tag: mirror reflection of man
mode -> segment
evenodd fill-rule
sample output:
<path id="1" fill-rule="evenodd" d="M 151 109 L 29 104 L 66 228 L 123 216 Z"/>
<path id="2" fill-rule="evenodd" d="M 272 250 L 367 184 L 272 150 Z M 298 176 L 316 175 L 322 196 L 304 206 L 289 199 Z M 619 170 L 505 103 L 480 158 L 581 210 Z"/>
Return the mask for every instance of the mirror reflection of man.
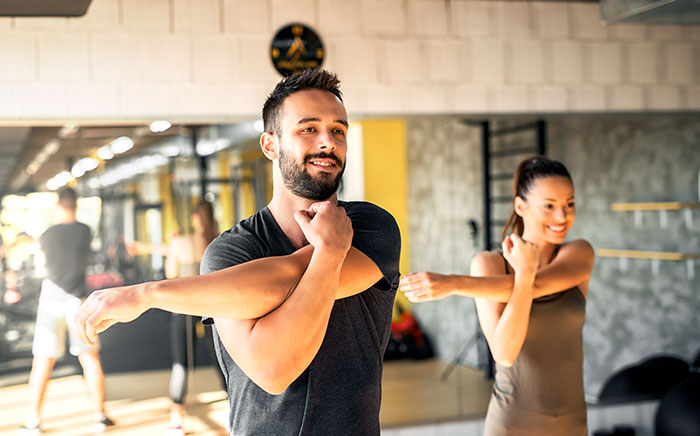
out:
<path id="1" fill-rule="evenodd" d="M 400 243 L 399 229 L 390 213 L 367 202 L 338 202 L 336 192 L 346 163 L 348 121 L 337 76 L 323 70 L 308 70 L 279 82 L 262 108 L 265 130 L 260 141 L 263 153 L 273 161 L 273 197 L 268 206 L 219 236 L 207 249 L 201 264 L 204 275 L 93 292 L 75 319 L 86 342 L 116 322 L 129 322 L 152 306 L 179 313 L 207 316 L 213 322 L 219 363 L 226 377 L 230 409 L 229 420 L 231 435 L 334 435 L 380 435 L 379 418 L 383 356 L 389 337 L 393 302 L 398 284 Z"/>
<path id="2" fill-rule="evenodd" d="M 105 390 L 104 375 L 99 354 L 99 345 L 96 343 L 89 346 L 80 341 L 73 320 L 83 298 L 87 293 L 85 277 L 90 251 L 91 232 L 88 226 L 76 221 L 77 195 L 71 188 L 65 188 L 59 191 L 56 212 L 56 224 L 48 228 L 40 237 L 39 244 L 45 258 L 47 275 L 43 282 L 39 302 L 32 350 L 34 355 L 29 381 L 29 388 L 31 399 L 31 410 L 20 433 L 27 435 L 41 434 L 40 419 L 46 391 L 54 364 L 65 352 L 66 327 L 68 331 L 70 353 L 78 357 L 93 405 L 95 416 L 95 432 L 101 432 L 114 423 L 104 413 Z"/>

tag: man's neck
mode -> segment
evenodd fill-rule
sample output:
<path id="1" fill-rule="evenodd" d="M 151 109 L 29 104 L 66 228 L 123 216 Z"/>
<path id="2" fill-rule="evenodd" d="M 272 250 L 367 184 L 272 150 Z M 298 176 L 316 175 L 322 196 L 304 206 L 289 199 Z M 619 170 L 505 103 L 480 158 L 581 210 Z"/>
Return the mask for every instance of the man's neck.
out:
<path id="1" fill-rule="evenodd" d="M 293 216 L 296 211 L 301 210 L 306 210 L 314 203 L 319 202 L 316 200 L 312 200 L 300 197 L 289 191 L 286 187 L 282 186 L 276 185 L 274 189 L 273 198 L 267 206 L 278 224 L 289 240 L 296 248 L 300 248 L 308 243 L 301 229 Z M 328 200 L 337 203 L 337 194 L 333 194 Z"/>
<path id="2" fill-rule="evenodd" d="M 75 211 L 72 211 L 63 209 L 59 209 L 59 211 L 57 219 L 57 224 L 69 224 L 75 222 L 76 222 L 76 216 Z"/>

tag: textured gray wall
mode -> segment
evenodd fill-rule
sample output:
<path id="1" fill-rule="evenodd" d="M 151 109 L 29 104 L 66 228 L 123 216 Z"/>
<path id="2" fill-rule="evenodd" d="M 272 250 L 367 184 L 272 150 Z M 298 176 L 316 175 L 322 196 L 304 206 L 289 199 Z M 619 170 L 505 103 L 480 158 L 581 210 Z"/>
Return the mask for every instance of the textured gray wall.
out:
<path id="1" fill-rule="evenodd" d="M 694 210 L 689 224 L 686 212 L 668 211 L 664 229 L 659 212 L 645 212 L 638 216 L 631 212 L 611 212 L 610 203 L 617 201 L 698 201 L 698 173 L 700 169 L 700 119 L 689 115 L 619 116 L 569 116 L 548 119 L 548 155 L 565 163 L 574 178 L 578 216 L 569 238 L 586 238 L 597 248 L 623 248 L 700 253 L 700 210 Z M 700 266 L 695 261 L 696 276 L 689 279 L 687 262 L 635 260 L 622 261 L 598 257 L 591 281 L 584 338 L 586 392 L 595 396 L 606 378 L 619 368 L 656 353 L 678 354 L 688 359 L 700 348 Z M 470 127 L 451 117 L 408 119 L 407 129 L 409 178 L 409 207 L 412 251 L 411 270 L 466 273 L 471 259 L 481 248 L 481 237 L 476 248 L 470 240 L 467 221 L 475 218 L 481 225 L 482 203 L 480 137 L 478 128 Z M 474 333 L 476 321 L 472 299 L 453 297 L 446 300 L 414 306 L 419 319 L 436 343 L 440 357 L 447 360 L 455 356 Z M 525 134 L 520 134 L 499 145 L 508 147 L 532 139 Z M 518 120 L 498 119 L 495 125 L 508 125 Z M 513 170 L 517 159 L 499 163 Z M 502 192 L 511 192 L 507 181 L 497 189 Z M 472 354 L 467 360 L 472 364 L 476 357 Z"/>

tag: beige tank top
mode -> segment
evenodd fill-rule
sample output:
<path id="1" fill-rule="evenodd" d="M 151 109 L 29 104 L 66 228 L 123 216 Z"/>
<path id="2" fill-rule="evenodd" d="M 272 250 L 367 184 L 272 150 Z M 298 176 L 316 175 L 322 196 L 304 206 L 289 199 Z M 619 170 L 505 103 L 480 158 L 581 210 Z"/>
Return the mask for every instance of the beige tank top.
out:
<path id="1" fill-rule="evenodd" d="M 575 287 L 555 294 L 535 299 L 532 305 L 527 334 L 520 353 L 511 368 L 498 365 L 491 399 L 489 405 L 483 435 L 494 436 L 542 436 L 583 436 L 587 435 L 586 412 L 583 385 L 583 369 L 582 330 L 585 318 L 585 298 L 579 289 Z M 510 272 L 506 263 L 506 272 Z"/>

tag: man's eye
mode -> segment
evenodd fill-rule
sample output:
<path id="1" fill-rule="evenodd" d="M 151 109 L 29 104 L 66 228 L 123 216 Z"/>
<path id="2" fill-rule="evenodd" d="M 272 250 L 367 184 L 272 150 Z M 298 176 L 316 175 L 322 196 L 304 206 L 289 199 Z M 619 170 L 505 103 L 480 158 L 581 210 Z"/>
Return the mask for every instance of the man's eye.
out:
<path id="1" fill-rule="evenodd" d="M 314 128 L 312 127 L 307 127 L 302 130 L 302 132 L 313 132 L 314 130 Z"/>
<path id="2" fill-rule="evenodd" d="M 552 209 L 553 207 L 553 205 L 549 204 L 544 205 L 544 208 L 547 209 Z"/>
<path id="3" fill-rule="evenodd" d="M 334 132 L 333 133 L 340 136 L 345 136 L 345 131 L 341 129 L 336 129 L 332 131 Z"/>
<path id="4" fill-rule="evenodd" d="M 568 202 L 568 206 L 569 208 L 573 208 L 575 207 L 575 203 L 574 202 L 570 202 L 569 204 Z"/>

